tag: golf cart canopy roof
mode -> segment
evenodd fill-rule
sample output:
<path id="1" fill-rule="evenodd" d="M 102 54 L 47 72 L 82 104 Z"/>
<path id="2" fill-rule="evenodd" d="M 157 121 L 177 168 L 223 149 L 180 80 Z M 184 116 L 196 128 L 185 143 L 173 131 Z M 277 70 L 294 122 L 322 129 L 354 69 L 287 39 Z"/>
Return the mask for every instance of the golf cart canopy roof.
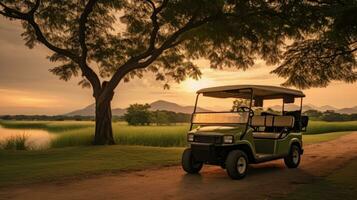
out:
<path id="1" fill-rule="evenodd" d="M 220 98 L 242 98 L 251 99 L 251 92 L 253 92 L 254 99 L 275 99 L 286 98 L 305 97 L 305 95 L 302 91 L 280 87 L 275 86 L 255 85 L 230 85 L 228 86 L 223 86 L 206 88 L 198 90 L 196 94 L 203 94 L 203 96 L 206 96 Z"/>

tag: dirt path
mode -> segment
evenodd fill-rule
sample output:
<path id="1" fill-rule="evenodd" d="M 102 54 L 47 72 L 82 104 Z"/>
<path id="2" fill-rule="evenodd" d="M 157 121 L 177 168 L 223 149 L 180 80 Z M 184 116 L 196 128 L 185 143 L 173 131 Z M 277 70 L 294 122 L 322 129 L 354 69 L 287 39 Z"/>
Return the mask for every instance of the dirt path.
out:
<path id="1" fill-rule="evenodd" d="M 357 132 L 332 141 L 305 146 L 305 150 L 300 167 L 297 169 L 286 169 L 282 160 L 256 165 L 252 165 L 245 179 L 238 181 L 234 181 L 228 178 L 224 170 L 218 167 L 206 166 L 199 175 L 188 175 L 183 172 L 179 166 L 174 167 L 170 167 L 154 170 L 148 170 L 93 178 L 59 183 L 45 183 L 4 189 L 0 190 L 0 199 L 46 199 L 50 200 L 55 199 L 76 199 L 80 200 L 89 199 L 206 199 L 266 199 L 287 194 L 300 184 L 305 184 L 310 182 L 319 177 L 328 175 L 335 170 L 342 167 L 352 159 L 357 159 Z"/>

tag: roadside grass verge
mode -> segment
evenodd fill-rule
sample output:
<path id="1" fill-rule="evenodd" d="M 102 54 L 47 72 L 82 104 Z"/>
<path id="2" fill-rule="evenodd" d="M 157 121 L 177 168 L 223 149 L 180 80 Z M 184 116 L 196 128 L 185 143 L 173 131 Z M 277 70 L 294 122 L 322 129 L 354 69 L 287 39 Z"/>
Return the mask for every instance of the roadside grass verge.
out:
<path id="1" fill-rule="evenodd" d="M 311 135 L 303 135 L 303 144 L 311 144 L 315 143 L 324 142 L 336 139 L 342 136 L 349 134 L 351 134 L 351 132 L 333 132 L 331 133 L 327 133 Z"/>
<path id="2" fill-rule="evenodd" d="M 303 200 L 307 199 L 322 200 L 335 200 L 339 199 L 348 200 L 355 200 L 357 195 L 357 175 L 356 171 L 357 167 L 357 159 L 355 159 L 346 166 L 325 178 L 322 179 L 315 182 L 298 187 L 293 193 L 288 194 L 288 196 L 281 198 L 277 198 L 277 200 Z"/>
<path id="3" fill-rule="evenodd" d="M 88 175 L 130 170 L 137 170 L 155 167 L 171 165 L 179 163 L 183 148 L 162 148 L 156 147 L 128 146 L 114 145 L 112 146 L 71 147 L 36 151 L 10 151 L 0 150 L 0 187 L 15 184 L 20 184 L 44 181 L 58 180 L 61 178 L 69 178 L 84 177 Z"/>
<path id="4" fill-rule="evenodd" d="M 317 134 L 334 132 L 351 131 L 357 131 L 357 121 L 337 122 L 316 121 L 315 121 L 309 121 L 309 124 L 307 128 L 307 132 L 303 134 Z"/>

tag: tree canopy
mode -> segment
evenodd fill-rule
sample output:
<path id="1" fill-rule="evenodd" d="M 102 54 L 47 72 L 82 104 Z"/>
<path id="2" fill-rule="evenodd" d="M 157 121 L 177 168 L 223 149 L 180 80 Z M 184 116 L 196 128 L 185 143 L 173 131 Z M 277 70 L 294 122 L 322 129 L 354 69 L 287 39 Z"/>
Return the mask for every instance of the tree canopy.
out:
<path id="1" fill-rule="evenodd" d="M 276 69 L 272 72 L 287 79 L 284 85 L 289 86 L 295 86 L 303 88 L 327 86 L 332 80 L 338 80 L 348 82 L 355 82 L 357 79 L 357 74 L 356 70 L 357 64 L 356 58 L 357 54 L 357 0 L 333 0 L 329 1 L 319 0 L 309 1 L 309 8 L 314 9 L 316 14 L 314 20 L 321 21 L 315 29 L 316 30 L 308 34 L 304 34 L 302 38 L 297 38 L 292 44 L 287 46 L 286 50 L 282 56 L 283 63 Z"/>
<path id="2" fill-rule="evenodd" d="M 325 86 L 332 80 L 355 81 L 357 76 L 354 70 L 356 66 L 355 54 L 356 42 L 356 0 L 321 1 L 317 0 L 304 1 L 210 0 L 143 0 L 139 1 L 121 0 L 108 1 L 104 0 L 76 0 L 60 1 L 38 0 L 2 0 L 0 5 L 2 9 L 1 14 L 11 19 L 21 19 L 24 29 L 23 37 L 28 47 L 33 48 L 37 43 L 42 43 L 54 52 L 48 59 L 59 64 L 50 71 L 67 81 L 73 76 L 83 75 L 83 80 L 79 83 L 84 86 L 92 85 L 95 94 L 100 92 L 100 78 L 110 78 L 108 93 L 115 88 L 121 79 L 127 81 L 134 77 L 142 77 L 144 72 L 149 71 L 155 74 L 157 80 L 166 81 L 173 80 L 179 82 L 187 77 L 198 78 L 202 74 L 193 60 L 200 58 L 209 59 L 212 68 L 234 67 L 240 69 L 249 69 L 258 57 L 270 64 L 276 64 L 283 60 L 282 65 L 272 72 L 288 79 L 284 85 L 292 85 L 303 88 Z M 287 41 L 293 41 L 292 45 L 286 45 Z M 99 71 L 99 77 L 94 73 Z"/>

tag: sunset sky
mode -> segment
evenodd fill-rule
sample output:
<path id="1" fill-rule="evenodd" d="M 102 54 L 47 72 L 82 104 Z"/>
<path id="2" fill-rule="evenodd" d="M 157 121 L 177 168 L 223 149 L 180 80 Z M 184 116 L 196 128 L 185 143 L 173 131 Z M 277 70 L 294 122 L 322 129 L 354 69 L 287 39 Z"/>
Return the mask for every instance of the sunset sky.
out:
<path id="1" fill-rule="evenodd" d="M 68 82 L 61 81 L 47 70 L 57 65 L 50 62 L 45 57 L 50 54 L 47 49 L 41 46 L 37 46 L 31 50 L 26 47 L 20 35 L 22 31 L 21 25 L 17 22 L 7 20 L 0 16 L 0 115 L 7 114 L 61 114 L 69 112 L 75 109 L 81 108 L 93 103 L 90 89 L 83 89 L 77 85 L 79 79 L 73 79 Z M 214 70 L 209 68 L 209 63 L 203 60 L 197 61 L 201 68 L 203 73 L 202 79 L 198 81 L 191 80 L 187 80 L 180 84 L 172 83 L 170 90 L 163 90 L 163 82 L 156 82 L 153 76 L 149 73 L 144 79 L 136 79 L 128 83 L 121 83 L 118 87 L 115 94 L 112 107 L 125 107 L 133 103 L 149 103 L 160 99 L 178 103 L 182 105 L 192 105 L 195 97 L 195 91 L 203 87 L 239 84 L 254 84 L 277 85 L 283 82 L 283 79 L 269 73 L 275 66 L 271 66 L 267 67 L 264 62 L 258 61 L 254 67 L 245 72 L 236 70 L 224 71 Z M 319 106 L 326 105 L 330 105 L 339 108 L 357 106 L 357 84 L 347 84 L 339 82 L 335 82 L 326 88 L 316 88 L 303 91 L 307 96 L 304 102 Z"/>

